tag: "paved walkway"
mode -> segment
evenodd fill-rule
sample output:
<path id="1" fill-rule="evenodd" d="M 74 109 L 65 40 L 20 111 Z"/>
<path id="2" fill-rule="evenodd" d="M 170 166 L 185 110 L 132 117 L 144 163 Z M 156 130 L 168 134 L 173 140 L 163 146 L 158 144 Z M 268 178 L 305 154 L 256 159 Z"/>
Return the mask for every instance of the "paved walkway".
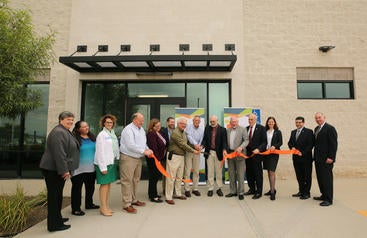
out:
<path id="1" fill-rule="evenodd" d="M 206 186 L 200 186 L 202 197 L 192 197 L 185 201 L 176 200 L 176 205 L 172 206 L 165 203 L 159 204 L 148 202 L 146 207 L 138 208 L 138 214 L 128 214 L 121 211 L 121 205 L 120 184 L 112 184 L 111 207 L 115 212 L 112 217 L 102 217 L 98 211 L 87 210 L 85 216 L 80 217 L 72 216 L 70 206 L 63 210 L 63 216 L 70 218 L 71 229 L 64 231 L 49 233 L 46 229 L 46 220 L 15 237 L 37 238 L 48 237 L 101 237 L 150 238 L 154 237 L 165 238 L 187 237 L 194 238 L 215 238 L 224 237 L 228 238 L 261 237 L 367 237 L 367 214 L 358 213 L 367 210 L 367 179 L 335 179 L 335 196 L 334 204 L 329 207 L 320 207 L 314 199 L 302 200 L 290 196 L 297 191 L 296 180 L 277 180 L 277 201 L 270 201 L 268 197 L 264 196 L 258 200 L 253 200 L 247 196 L 242 202 L 235 198 L 218 197 L 215 193 L 212 198 L 206 197 Z M 17 182 L 21 183 L 28 194 L 35 194 L 42 190 L 44 184 L 43 180 L 0 180 L 0 192 L 10 192 L 14 189 Z M 147 192 L 147 181 L 141 181 L 138 197 L 143 201 L 148 201 Z M 313 181 L 312 196 L 319 196 L 316 180 Z M 70 195 L 70 182 L 66 183 L 64 195 Z M 223 190 L 226 195 L 230 189 L 226 184 Z M 95 201 L 98 205 L 98 189 L 95 194 Z M 263 191 L 267 191 L 268 186 L 266 182 Z"/>

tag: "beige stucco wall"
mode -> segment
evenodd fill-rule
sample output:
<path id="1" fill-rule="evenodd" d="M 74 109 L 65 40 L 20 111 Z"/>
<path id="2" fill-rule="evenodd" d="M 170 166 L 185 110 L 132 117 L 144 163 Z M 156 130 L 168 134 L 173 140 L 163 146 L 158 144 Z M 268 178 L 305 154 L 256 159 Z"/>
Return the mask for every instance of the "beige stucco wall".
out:
<path id="1" fill-rule="evenodd" d="M 366 95 L 367 83 L 367 28 L 365 18 L 367 7 L 366 1 L 346 0 L 301 0 L 297 1 L 289 0 L 276 1 L 272 0 L 190 0 L 182 1 L 160 0 L 123 0 L 96 1 L 84 0 L 38 0 L 22 1 L 18 0 L 13 3 L 17 5 L 25 3 L 32 9 L 35 24 L 40 32 L 45 31 L 47 24 L 58 33 L 55 48 L 57 57 L 69 55 L 75 51 L 77 45 L 84 44 L 88 45 L 88 52 L 84 55 L 91 55 L 95 53 L 99 44 L 109 44 L 109 55 L 118 54 L 120 44 L 131 44 L 131 55 L 149 54 L 149 44 L 161 44 L 161 50 L 158 54 L 179 54 L 178 45 L 182 43 L 190 44 L 190 51 L 186 54 L 205 54 L 201 49 L 202 43 L 212 43 L 214 50 L 210 54 L 230 54 L 224 51 L 224 43 L 235 43 L 238 60 L 232 72 L 218 73 L 175 73 L 171 76 L 138 76 L 134 73 L 114 73 L 80 74 L 56 62 L 51 69 L 51 77 L 49 107 L 49 130 L 56 122 L 57 114 L 63 110 L 71 110 L 80 116 L 81 80 L 185 79 L 191 80 L 232 78 L 232 107 L 247 106 L 261 108 L 263 121 L 271 115 L 276 117 L 283 133 L 285 149 L 296 116 L 303 115 L 306 119 L 306 126 L 311 128 L 315 126 L 313 115 L 317 110 L 325 113 L 328 121 L 337 128 L 339 135 L 339 151 L 335 169 L 336 175 L 351 176 L 367 176 L 367 152 L 361 150 L 367 143 L 367 134 L 362 124 L 367 115 Z M 355 100 L 297 100 L 296 81 L 296 67 L 354 67 Z M 282 156 L 277 171 L 280 177 L 293 176 L 293 171 L 290 156 Z M 327 53 L 321 53 L 317 48 L 322 45 L 334 45 L 337 47 Z"/>
<path id="2" fill-rule="evenodd" d="M 287 0 L 279 1 L 262 0 L 258 1 L 244 1 L 244 36 L 245 66 L 243 81 L 245 85 L 244 96 L 234 97 L 234 106 L 242 104 L 261 107 L 264 121 L 267 116 L 273 115 L 277 118 L 284 135 L 284 143 L 288 141 L 291 128 L 294 126 L 293 119 L 300 114 L 306 117 L 306 126 L 314 128 L 315 124 L 313 116 L 316 111 L 325 112 L 328 122 L 332 124 L 337 128 L 339 135 L 339 149 L 335 168 L 336 174 L 361 175 L 366 175 L 367 163 L 367 153 L 363 149 L 367 142 L 367 133 L 363 126 L 363 122 L 367 115 L 366 95 L 367 83 L 367 47 L 366 43 L 367 29 L 365 18 L 367 7 L 366 1 L 345 0 L 319 1 L 297 1 Z M 297 100 L 296 81 L 296 67 L 353 67 L 355 80 L 355 100 Z M 327 53 L 321 53 L 317 48 L 322 45 L 333 45 L 337 47 Z M 286 160 L 281 160 L 278 173 L 282 173 L 289 164 Z"/>

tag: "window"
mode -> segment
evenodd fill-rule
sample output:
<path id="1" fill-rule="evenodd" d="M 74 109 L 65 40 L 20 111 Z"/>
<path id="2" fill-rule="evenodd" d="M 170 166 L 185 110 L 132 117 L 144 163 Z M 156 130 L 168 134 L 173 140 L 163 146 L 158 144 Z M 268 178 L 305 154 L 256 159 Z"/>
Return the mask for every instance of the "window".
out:
<path id="1" fill-rule="evenodd" d="M 354 99 L 353 85 L 353 81 L 297 81 L 297 91 L 298 99 Z"/>
<path id="2" fill-rule="evenodd" d="M 311 68 L 297 68 L 297 93 L 298 99 L 354 99 L 354 68 Z"/>

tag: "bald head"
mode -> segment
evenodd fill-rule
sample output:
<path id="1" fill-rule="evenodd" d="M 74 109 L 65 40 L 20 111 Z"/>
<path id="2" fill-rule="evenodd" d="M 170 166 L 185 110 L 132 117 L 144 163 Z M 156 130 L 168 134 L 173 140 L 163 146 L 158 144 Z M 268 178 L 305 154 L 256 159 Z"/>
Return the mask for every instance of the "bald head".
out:
<path id="1" fill-rule="evenodd" d="M 315 119 L 316 123 L 320 126 L 324 124 L 326 119 L 325 115 L 321 112 L 317 112 L 316 114 L 315 112 Z"/>
<path id="2" fill-rule="evenodd" d="M 216 127 L 218 124 L 218 117 L 215 115 L 211 115 L 213 116 L 210 116 L 209 122 L 210 120 L 210 124 L 212 127 Z"/>
<path id="3" fill-rule="evenodd" d="M 237 128 L 239 121 L 238 117 L 236 116 L 232 116 L 230 119 L 230 124 L 232 128 Z"/>
<path id="4" fill-rule="evenodd" d="M 139 128 L 141 128 L 143 126 L 144 122 L 144 116 L 140 113 L 134 113 L 132 117 L 132 120 L 133 124 Z"/>
<path id="5" fill-rule="evenodd" d="M 257 120 L 257 116 L 254 114 L 249 114 L 248 119 L 249 125 L 251 126 L 255 125 Z"/>

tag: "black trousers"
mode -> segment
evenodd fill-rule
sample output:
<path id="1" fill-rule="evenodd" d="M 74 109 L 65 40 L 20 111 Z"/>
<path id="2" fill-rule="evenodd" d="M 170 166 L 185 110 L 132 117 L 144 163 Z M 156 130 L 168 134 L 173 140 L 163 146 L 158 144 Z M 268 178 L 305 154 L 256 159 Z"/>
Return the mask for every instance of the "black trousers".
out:
<path id="1" fill-rule="evenodd" d="M 256 193 L 257 194 L 262 194 L 263 186 L 263 175 L 262 160 L 262 156 L 260 155 L 256 155 L 253 157 L 245 160 L 246 166 L 246 174 L 248 183 L 250 190 Z"/>
<path id="2" fill-rule="evenodd" d="M 293 165 L 295 170 L 296 176 L 298 183 L 299 188 L 299 192 L 303 194 L 304 195 L 310 195 L 310 191 L 312 182 L 312 160 L 294 159 L 293 160 Z"/>
<path id="3" fill-rule="evenodd" d="M 157 186 L 157 184 L 162 175 L 156 167 L 155 162 L 155 160 L 151 158 L 146 158 L 148 169 L 149 184 L 148 187 L 148 195 L 150 199 L 152 199 L 158 197 Z"/>
<path id="4" fill-rule="evenodd" d="M 41 169 L 45 179 L 47 190 L 48 213 L 47 218 L 47 227 L 49 231 L 59 227 L 63 225 L 61 211 L 62 207 L 63 193 L 63 189 L 65 184 L 65 180 L 55 171 Z"/>
<path id="5" fill-rule="evenodd" d="M 324 162 L 315 162 L 315 164 L 317 179 L 322 198 L 325 201 L 333 202 L 333 172 L 332 172 L 334 164 L 328 164 Z"/>
<path id="6" fill-rule="evenodd" d="M 91 172 L 89 173 L 82 173 L 72 177 L 71 180 L 72 184 L 71 195 L 71 203 L 72 211 L 80 211 L 81 209 L 82 187 L 84 183 L 85 186 L 85 208 L 91 208 L 93 205 L 93 196 L 95 189 L 95 184 L 96 174 L 95 172 Z"/>

